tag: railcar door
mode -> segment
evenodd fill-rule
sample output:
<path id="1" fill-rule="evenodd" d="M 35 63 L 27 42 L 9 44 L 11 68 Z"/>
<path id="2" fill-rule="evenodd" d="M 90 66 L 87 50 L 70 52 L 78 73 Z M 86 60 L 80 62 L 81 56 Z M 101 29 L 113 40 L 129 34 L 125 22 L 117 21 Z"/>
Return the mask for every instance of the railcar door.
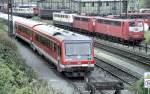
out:
<path id="1" fill-rule="evenodd" d="M 59 46 L 57 46 L 57 57 L 58 65 L 60 63 L 61 59 L 61 47 Z"/>

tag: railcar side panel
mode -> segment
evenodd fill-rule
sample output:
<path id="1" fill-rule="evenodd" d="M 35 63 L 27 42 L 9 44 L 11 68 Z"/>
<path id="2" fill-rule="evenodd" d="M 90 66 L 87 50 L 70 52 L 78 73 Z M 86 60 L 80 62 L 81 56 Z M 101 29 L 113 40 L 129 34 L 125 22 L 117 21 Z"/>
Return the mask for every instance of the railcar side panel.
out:
<path id="1" fill-rule="evenodd" d="M 95 32 L 97 33 L 104 34 L 110 36 L 121 38 L 123 38 L 122 33 L 122 27 L 121 22 L 114 21 L 116 22 L 112 21 L 107 21 L 101 20 L 103 21 L 99 20 L 97 22 L 96 20 L 95 27 Z"/>
<path id="2" fill-rule="evenodd" d="M 28 43 L 31 43 L 32 35 L 32 31 L 27 27 L 23 25 L 21 25 L 18 23 L 16 23 L 16 33 L 26 39 Z"/>

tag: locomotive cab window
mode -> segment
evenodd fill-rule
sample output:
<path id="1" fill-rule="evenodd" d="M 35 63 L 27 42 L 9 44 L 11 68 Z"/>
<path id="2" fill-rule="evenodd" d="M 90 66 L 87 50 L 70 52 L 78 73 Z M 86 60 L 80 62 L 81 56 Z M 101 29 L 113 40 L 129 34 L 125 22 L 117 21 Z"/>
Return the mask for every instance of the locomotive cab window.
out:
<path id="1" fill-rule="evenodd" d="M 129 22 L 129 26 L 132 27 L 142 27 L 142 22 Z"/>
<path id="2" fill-rule="evenodd" d="M 143 31 L 143 23 L 140 21 L 133 21 L 129 22 L 129 31 L 132 32 L 139 32 Z"/>

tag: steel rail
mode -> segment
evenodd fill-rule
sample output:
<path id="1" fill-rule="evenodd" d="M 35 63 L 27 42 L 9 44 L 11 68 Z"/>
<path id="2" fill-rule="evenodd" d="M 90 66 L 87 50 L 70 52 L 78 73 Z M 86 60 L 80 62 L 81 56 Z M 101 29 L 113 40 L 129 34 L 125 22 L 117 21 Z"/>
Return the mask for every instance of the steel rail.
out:
<path id="1" fill-rule="evenodd" d="M 148 66 L 150 66 L 150 57 L 148 57 L 144 55 L 145 56 L 138 54 L 138 53 L 123 49 L 116 46 L 113 46 L 109 44 L 98 42 L 100 41 L 93 41 L 95 42 L 95 46 L 98 48 L 105 50 L 118 55 L 121 56 L 122 56 L 135 62 L 138 62 Z"/>
<path id="2" fill-rule="evenodd" d="M 114 65 L 106 62 L 103 60 L 99 59 L 95 57 L 96 62 L 95 65 L 100 68 L 109 73 L 123 82 L 129 85 L 133 85 L 138 79 L 139 81 L 139 77 L 137 77 L 129 73 L 122 69 L 121 69 Z"/>

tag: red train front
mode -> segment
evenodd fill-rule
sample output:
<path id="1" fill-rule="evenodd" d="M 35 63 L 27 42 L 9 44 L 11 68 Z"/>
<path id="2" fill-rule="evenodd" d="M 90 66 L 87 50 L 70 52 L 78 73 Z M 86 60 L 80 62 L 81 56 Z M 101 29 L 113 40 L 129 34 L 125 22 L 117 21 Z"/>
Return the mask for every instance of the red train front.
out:
<path id="1" fill-rule="evenodd" d="M 143 19 L 145 23 L 147 23 L 149 26 L 150 28 L 150 13 L 129 13 L 125 14 L 127 13 L 123 13 L 120 15 L 124 18 L 127 18 L 125 17 L 132 19 Z"/>
<path id="2" fill-rule="evenodd" d="M 128 38 L 129 36 L 129 40 L 137 41 L 138 42 L 142 42 L 140 41 L 144 40 L 144 22 L 139 20 L 140 21 L 133 20 L 128 22 L 128 28 L 129 26 L 128 31 L 129 29 L 128 33 L 129 32 L 128 36 L 129 34 Z"/>
<path id="3" fill-rule="evenodd" d="M 67 40 L 66 39 L 63 43 L 63 47 L 65 47 L 61 49 L 63 49 L 62 55 L 63 53 L 62 62 L 61 69 L 64 69 L 61 71 L 68 71 L 67 75 L 68 74 L 72 74 L 71 75 L 73 74 L 75 76 L 80 74 L 82 76 L 85 74 L 83 73 L 87 73 L 93 70 L 94 70 L 94 52 L 93 48 L 94 49 L 92 45 L 93 45 L 91 40 L 81 40 L 85 38 L 82 35 L 80 38 L 78 37 L 80 39 L 76 39 L 75 37 L 71 39 L 73 41 Z"/>
<path id="4" fill-rule="evenodd" d="M 118 19 L 102 18 L 96 18 L 95 27 L 95 33 L 100 34 L 101 34 L 106 37 L 112 37 L 118 40 L 123 41 L 128 41 L 141 42 L 144 38 L 144 24 L 142 20 L 136 20 L 122 19 Z"/>

